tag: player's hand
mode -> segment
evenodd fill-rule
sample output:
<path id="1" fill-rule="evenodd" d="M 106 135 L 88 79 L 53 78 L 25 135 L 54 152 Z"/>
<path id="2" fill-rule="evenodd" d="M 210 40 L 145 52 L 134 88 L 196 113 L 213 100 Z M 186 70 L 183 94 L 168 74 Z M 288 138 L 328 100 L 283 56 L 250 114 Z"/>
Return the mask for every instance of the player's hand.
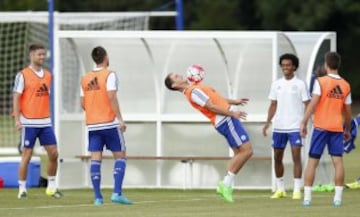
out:
<path id="1" fill-rule="evenodd" d="M 121 131 L 121 132 L 125 132 L 126 130 L 126 126 L 124 122 L 122 120 L 121 122 L 120 120 L 119 127 Z"/>
<path id="2" fill-rule="evenodd" d="M 263 133 L 262 131 L 263 135 L 263 136 L 267 136 L 267 131 L 270 125 L 270 123 L 266 123 L 263 128 Z"/>
<path id="3" fill-rule="evenodd" d="M 235 100 L 234 106 L 235 105 L 242 105 L 242 106 L 247 104 L 249 100 L 248 98 L 243 98 L 239 99 Z"/>
<path id="4" fill-rule="evenodd" d="M 350 132 L 347 130 L 345 130 L 343 134 L 343 140 L 346 141 L 350 140 L 351 138 Z"/>
<path id="5" fill-rule="evenodd" d="M 306 137 L 307 133 L 307 123 L 303 122 L 301 122 L 300 127 L 300 134 L 304 139 Z"/>
<path id="6" fill-rule="evenodd" d="M 233 116 L 237 118 L 239 118 L 245 120 L 246 120 L 247 114 L 246 112 L 238 111 L 234 111 L 233 113 L 235 114 Z"/>
<path id="7" fill-rule="evenodd" d="M 20 121 L 16 121 L 15 124 L 15 129 L 19 131 L 22 129 L 22 123 Z"/>

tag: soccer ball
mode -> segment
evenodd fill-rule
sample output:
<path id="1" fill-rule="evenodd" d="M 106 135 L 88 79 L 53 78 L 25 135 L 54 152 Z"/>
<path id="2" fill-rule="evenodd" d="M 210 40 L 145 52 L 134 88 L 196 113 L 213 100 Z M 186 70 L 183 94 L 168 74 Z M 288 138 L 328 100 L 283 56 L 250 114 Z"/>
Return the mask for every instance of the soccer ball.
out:
<path id="1" fill-rule="evenodd" d="M 186 77 L 188 80 L 189 81 L 193 83 L 197 83 L 201 82 L 204 78 L 205 74 L 205 70 L 204 69 L 201 65 L 195 64 L 190 66 L 189 66 L 187 70 L 186 71 Z"/>

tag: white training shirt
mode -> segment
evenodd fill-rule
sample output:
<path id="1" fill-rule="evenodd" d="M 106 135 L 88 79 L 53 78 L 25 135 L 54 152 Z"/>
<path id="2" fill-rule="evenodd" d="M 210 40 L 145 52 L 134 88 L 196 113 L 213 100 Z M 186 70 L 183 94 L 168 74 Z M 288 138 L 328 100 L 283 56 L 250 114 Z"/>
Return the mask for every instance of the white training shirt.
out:
<path id="1" fill-rule="evenodd" d="M 28 119 L 23 116 L 20 111 L 20 121 L 23 126 L 28 127 L 47 127 L 51 126 L 51 118 L 32 119 Z M 25 87 L 24 78 L 22 72 L 18 72 L 15 78 L 14 83 L 13 92 L 21 94 L 23 93 Z M 40 78 L 44 76 L 44 72 L 42 68 L 38 71 L 37 71 L 30 66 L 28 67 Z M 49 89 L 49 95 L 50 93 L 50 87 Z"/>
<path id="2" fill-rule="evenodd" d="M 320 85 L 317 79 L 315 79 L 314 83 L 313 90 L 312 94 L 315 95 L 313 94 L 321 96 L 321 90 Z M 345 103 L 346 105 L 350 105 L 352 103 L 351 94 L 350 92 L 347 97 L 346 95 Z M 339 79 L 342 78 L 339 75 L 335 74 L 328 74 L 328 76 Z"/>
<path id="3" fill-rule="evenodd" d="M 310 100 L 310 96 L 306 86 L 305 82 L 301 80 L 294 76 L 291 80 L 287 80 L 283 78 L 277 80 L 272 83 L 271 90 L 269 95 L 269 99 L 277 101 L 277 107 L 275 115 L 273 122 L 273 132 L 281 132 L 285 133 L 294 132 L 298 132 L 300 129 L 300 123 L 303 117 L 304 113 L 304 102 Z"/>
<path id="4" fill-rule="evenodd" d="M 209 100 L 209 96 L 202 91 L 202 90 L 198 88 L 194 88 L 191 93 L 191 101 L 197 104 L 202 107 L 204 107 L 208 100 Z M 222 123 L 222 122 L 226 117 L 222 115 L 218 115 L 217 113 L 215 120 L 215 127 Z"/>
<path id="5" fill-rule="evenodd" d="M 119 127 L 119 122 L 117 118 L 115 118 L 113 122 L 107 123 L 97 124 L 91 125 L 87 125 L 88 131 L 101 130 L 105 129 L 109 129 L 117 127 Z M 107 91 L 117 91 L 118 89 L 118 79 L 115 72 L 113 71 L 111 71 L 107 79 L 106 88 Z M 82 87 L 80 87 L 80 96 L 83 97 L 84 97 L 84 93 Z M 104 68 L 94 68 L 93 71 L 98 72 L 96 71 L 100 71 Z"/>

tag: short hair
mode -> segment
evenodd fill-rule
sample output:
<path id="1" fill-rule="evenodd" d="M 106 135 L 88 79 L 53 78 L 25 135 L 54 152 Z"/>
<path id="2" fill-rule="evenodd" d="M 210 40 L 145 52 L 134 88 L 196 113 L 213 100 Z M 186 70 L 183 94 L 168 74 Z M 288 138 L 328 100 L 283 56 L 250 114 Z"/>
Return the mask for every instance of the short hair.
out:
<path id="1" fill-rule="evenodd" d="M 341 62 L 341 56 L 336 52 L 327 52 L 325 55 L 325 62 L 327 66 L 331 69 L 336 70 L 340 68 Z"/>
<path id="2" fill-rule="evenodd" d="M 281 64 L 284 59 L 289 60 L 291 60 L 292 63 L 295 67 L 295 71 L 298 68 L 299 64 L 299 60 L 297 56 L 293 54 L 288 53 L 284 53 L 286 54 L 281 55 L 279 60 L 279 64 L 281 67 Z"/>
<path id="3" fill-rule="evenodd" d="M 164 82 L 166 87 L 170 90 L 177 90 L 177 89 L 172 87 L 172 86 L 174 82 L 171 78 L 171 76 L 170 78 L 171 74 L 172 73 L 168 74 L 165 78 Z"/>
<path id="4" fill-rule="evenodd" d="M 35 51 L 39 49 L 45 49 L 45 46 L 43 44 L 37 43 L 33 43 L 35 44 L 30 44 L 29 49 L 29 53 L 33 51 Z"/>
<path id="5" fill-rule="evenodd" d="M 98 47 L 95 47 L 92 51 L 91 55 L 93 60 L 96 64 L 98 64 L 102 63 L 107 55 L 107 54 L 106 50 L 102 47 L 100 46 L 96 46 Z"/>

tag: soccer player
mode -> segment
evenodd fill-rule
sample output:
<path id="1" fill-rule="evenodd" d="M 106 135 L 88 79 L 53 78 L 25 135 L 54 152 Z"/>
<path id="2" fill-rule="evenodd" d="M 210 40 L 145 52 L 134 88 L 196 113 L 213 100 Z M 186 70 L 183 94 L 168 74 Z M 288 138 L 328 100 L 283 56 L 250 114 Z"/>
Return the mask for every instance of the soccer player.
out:
<path id="1" fill-rule="evenodd" d="M 133 204 L 125 196 L 122 192 L 122 185 L 125 173 L 126 165 L 126 160 L 125 143 L 123 133 L 127 129 L 123 120 L 117 98 L 118 82 L 116 73 L 108 69 L 109 63 L 109 58 L 106 51 L 103 47 L 99 46 L 93 49 L 91 53 L 92 59 L 96 63 L 96 67 L 82 78 L 80 91 L 82 108 L 85 112 L 89 140 L 88 145 L 88 151 L 91 152 L 90 174 L 94 192 L 94 205 L 103 205 L 103 198 L 100 187 L 101 183 L 101 170 L 102 154 L 104 146 L 112 152 L 114 159 L 114 187 L 111 199 L 112 203 Z"/>
<path id="2" fill-rule="evenodd" d="M 351 138 L 347 141 L 344 144 L 344 150 L 346 153 L 350 153 L 354 148 L 355 150 L 355 143 L 354 143 L 357 137 L 357 135 L 360 123 L 360 112 L 356 117 L 352 119 L 351 124 L 350 132 Z M 345 187 L 351 189 L 360 189 L 360 177 L 358 177 L 358 179 L 354 182 L 349 183 L 345 184 Z"/>
<path id="3" fill-rule="evenodd" d="M 43 68 L 46 55 L 45 47 L 40 44 L 32 44 L 29 48 L 30 65 L 24 68 L 16 75 L 13 91 L 13 113 L 15 120 L 15 128 L 21 131 L 21 138 L 22 154 L 18 174 L 19 190 L 18 199 L 27 198 L 26 179 L 28 165 L 32 155 L 36 139 L 38 138 L 41 146 L 43 146 L 47 153 L 49 161 L 47 170 L 48 176 L 48 185 L 46 190 L 46 194 L 55 198 L 60 198 L 64 195 L 58 191 L 56 181 L 56 176 L 58 164 L 58 154 L 56 138 L 53 130 L 50 115 L 50 97 L 51 73 Z"/>
<path id="4" fill-rule="evenodd" d="M 169 73 L 165 79 L 165 84 L 168 89 L 171 90 L 182 92 L 193 107 L 198 110 L 208 118 L 209 118 L 212 124 L 219 133 L 225 137 L 234 154 L 227 169 L 227 173 L 223 180 L 219 182 L 217 192 L 228 202 L 233 202 L 232 187 L 234 183 L 234 177 L 252 155 L 252 146 L 250 142 L 248 134 L 245 130 L 240 121 L 239 118 L 246 118 L 246 113 L 239 111 L 232 111 L 230 108 L 231 105 L 243 105 L 247 103 L 248 99 L 236 99 L 238 100 L 227 99 L 221 96 L 217 91 L 210 87 L 200 84 L 191 84 L 181 75 L 174 73 Z"/>
<path id="5" fill-rule="evenodd" d="M 294 182 L 292 199 L 301 199 L 301 181 L 302 171 L 301 156 L 302 140 L 300 134 L 300 123 L 304 114 L 304 108 L 309 103 L 310 97 L 305 82 L 296 77 L 295 72 L 298 69 L 299 61 L 295 55 L 286 53 L 281 56 L 279 62 L 284 77 L 273 82 L 269 96 L 271 101 L 268 111 L 267 121 L 263 128 L 263 135 L 267 137 L 267 131 L 274 116 L 272 143 L 274 156 L 276 181 L 276 192 L 270 197 L 273 199 L 282 198 L 286 197 L 286 194 L 284 182 L 284 170 L 283 159 L 284 151 L 288 142 L 290 143 L 293 162 L 294 164 L 293 170 Z"/>
<path id="6" fill-rule="evenodd" d="M 316 170 L 326 145 L 328 152 L 332 159 L 335 171 L 335 175 L 334 179 L 335 185 L 335 194 L 333 200 L 333 206 L 340 206 L 342 203 L 342 196 L 344 181 L 344 172 L 342 155 L 344 151 L 344 145 L 343 140 L 347 141 L 350 137 L 351 107 L 351 95 L 349 83 L 339 76 L 338 71 L 340 66 L 341 58 L 339 54 L 335 52 L 328 52 L 325 56 L 325 61 L 324 66 L 327 76 L 319 77 L 315 82 L 311 100 L 307 108 L 303 119 L 300 126 L 302 136 L 306 136 L 307 132 L 307 122 L 314 112 L 313 121 L 314 128 L 312 134 L 309 153 L 309 157 L 305 171 L 304 178 L 304 195 L 303 206 L 310 206 L 312 201 L 311 192 Z"/>

